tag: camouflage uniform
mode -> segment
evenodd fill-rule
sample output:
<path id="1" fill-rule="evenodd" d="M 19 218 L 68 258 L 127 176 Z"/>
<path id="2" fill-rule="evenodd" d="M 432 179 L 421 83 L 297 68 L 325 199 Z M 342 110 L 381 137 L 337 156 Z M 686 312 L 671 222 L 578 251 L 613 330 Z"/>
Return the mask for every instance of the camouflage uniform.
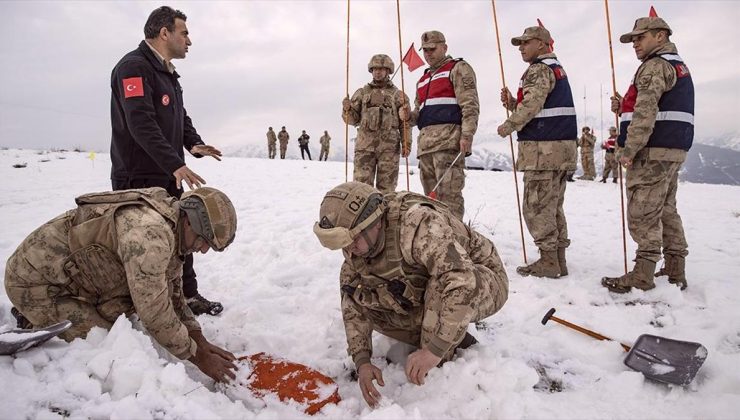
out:
<path id="1" fill-rule="evenodd" d="M 385 193 L 395 191 L 398 179 L 401 144 L 403 137 L 403 124 L 398 115 L 398 109 L 404 103 L 408 103 L 409 98 L 388 80 L 378 83 L 372 82 L 357 90 L 353 95 L 350 101 L 350 109 L 342 112 L 342 117 L 345 122 L 358 128 L 355 146 L 353 180 L 373 186 Z M 411 141 L 410 128 L 407 137 Z"/>
<path id="2" fill-rule="evenodd" d="M 638 93 L 631 122 L 628 127 L 625 147 L 617 150 L 617 159 L 624 157 L 634 161 L 626 175 L 626 183 L 628 207 L 627 220 L 631 236 L 638 245 L 636 258 L 656 262 L 661 259 L 661 247 L 663 254 L 684 258 L 688 253 L 681 217 L 677 212 L 676 199 L 678 173 L 688 153 L 681 149 L 654 147 L 645 147 L 653 130 L 656 119 L 658 103 L 664 93 L 672 89 L 676 83 L 676 72 L 673 66 L 665 60 L 656 57 L 645 61 L 635 77 Z M 676 45 L 670 42 L 648 55 L 667 53 L 677 54 Z"/>
<path id="3" fill-rule="evenodd" d="M 460 60 L 452 69 L 450 77 L 453 84 L 457 102 L 462 111 L 462 124 L 436 124 L 427 126 L 421 129 L 419 134 L 417 156 L 419 160 L 420 177 L 425 194 L 429 194 L 459 153 L 461 136 L 472 140 L 477 130 L 480 109 L 475 72 L 467 62 Z M 437 198 L 449 206 L 451 212 L 462 220 L 464 213 L 464 200 L 462 192 L 465 185 L 464 158 L 460 157 L 437 189 Z M 416 126 L 421 105 L 418 96 L 415 101 L 415 108 L 411 113 L 409 123 Z M 434 72 L 454 58 L 447 56 L 436 68 L 427 68 L 426 72 Z"/>
<path id="4" fill-rule="evenodd" d="M 275 132 L 274 132 L 271 127 L 266 134 L 267 135 L 268 145 L 268 155 L 269 159 L 274 159 L 276 155 L 276 146 L 277 138 Z"/>
<path id="5" fill-rule="evenodd" d="M 578 141 L 578 145 L 581 149 L 581 163 L 583 171 L 583 175 L 578 179 L 589 180 L 594 180 L 596 175 L 594 157 L 594 151 L 596 138 L 593 134 L 584 132 Z"/>
<path id="6" fill-rule="evenodd" d="M 331 138 L 326 132 L 320 139 L 321 150 L 319 158 L 319 161 L 324 160 L 325 162 L 328 158 L 328 157 Z"/>
<path id="7" fill-rule="evenodd" d="M 576 170 L 576 139 L 551 141 L 517 141 L 518 149 L 517 170 L 524 172 L 523 215 L 529 231 L 540 251 L 553 251 L 566 248 L 571 243 L 568 238 L 567 223 L 563 209 L 567 172 Z M 525 97 L 518 106 L 514 103 L 507 104 L 513 112 L 504 124 L 509 132 L 521 130 L 542 109 L 547 97 L 554 87 L 556 80 L 552 70 L 544 63 L 537 63 L 529 66 L 525 73 L 522 86 Z M 555 53 L 542 54 L 538 59 L 556 58 Z"/>
<path id="8" fill-rule="evenodd" d="M 177 225 L 179 216 L 178 201 L 159 188 L 109 193 L 88 194 L 77 198 L 79 207 L 54 218 L 31 233 L 8 260 L 5 273 L 5 287 L 8 298 L 35 327 L 44 327 L 67 319 L 73 322 L 72 328 L 61 335 L 66 341 L 85 336 L 92 327 L 110 328 L 119 315 L 137 313 L 146 329 L 158 343 L 178 358 L 187 359 L 196 354 L 196 344 L 189 336 L 189 331 L 201 329 L 185 301 L 182 291 L 182 259 Z"/>
<path id="9" fill-rule="evenodd" d="M 285 154 L 286 154 L 289 137 L 289 135 L 285 129 L 284 127 L 278 134 L 278 138 L 280 142 L 280 153 L 281 159 L 285 159 Z"/>
<path id="10" fill-rule="evenodd" d="M 609 176 L 611 174 L 615 183 L 617 180 L 619 167 L 615 155 L 615 147 L 610 147 L 606 142 L 601 146 L 605 151 L 604 167 L 603 172 L 602 182 L 606 182 L 606 180 Z M 608 141 L 613 141 L 616 145 L 616 134 L 612 137 L 611 135 Z"/>
<path id="11" fill-rule="evenodd" d="M 508 295 L 508 278 L 498 254 L 492 242 L 466 225 L 439 203 L 418 194 L 402 192 L 384 195 L 389 207 L 382 217 L 383 223 L 380 249 L 368 258 L 353 256 L 344 250 L 345 260 L 340 273 L 342 296 L 341 305 L 348 344 L 348 352 L 357 366 L 369 362 L 372 352 L 372 330 L 414 346 L 427 349 L 437 356 L 448 360 L 465 335 L 468 324 L 481 320 L 497 312 L 506 302 Z"/>

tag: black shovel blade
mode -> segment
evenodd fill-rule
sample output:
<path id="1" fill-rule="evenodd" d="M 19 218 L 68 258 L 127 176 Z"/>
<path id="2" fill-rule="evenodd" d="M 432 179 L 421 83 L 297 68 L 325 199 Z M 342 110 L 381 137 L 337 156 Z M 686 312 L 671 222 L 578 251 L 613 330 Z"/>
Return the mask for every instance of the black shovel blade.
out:
<path id="1" fill-rule="evenodd" d="M 0 355 L 10 355 L 30 348 L 41 344 L 69 329 L 72 325 L 72 322 L 66 320 L 61 322 L 44 328 L 34 329 L 12 329 L 6 332 L 0 333 Z"/>
<path id="2" fill-rule="evenodd" d="M 699 343 L 675 340 L 657 336 L 644 334 L 640 336 L 623 362 L 629 367 L 642 373 L 646 377 L 661 382 L 685 386 L 691 382 L 707 357 L 708 353 L 707 349 Z"/>

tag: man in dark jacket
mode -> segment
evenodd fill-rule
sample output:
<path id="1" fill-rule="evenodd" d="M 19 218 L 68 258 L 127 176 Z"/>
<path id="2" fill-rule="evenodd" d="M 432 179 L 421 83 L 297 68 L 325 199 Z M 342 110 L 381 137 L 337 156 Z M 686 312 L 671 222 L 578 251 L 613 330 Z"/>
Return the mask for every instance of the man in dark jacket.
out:
<path id="1" fill-rule="evenodd" d="M 301 152 L 302 159 L 305 160 L 305 155 L 304 153 L 308 154 L 309 160 L 312 160 L 311 157 L 310 151 L 308 147 L 310 137 L 306 132 L 305 130 L 302 130 L 302 134 L 298 139 L 299 145 Z"/>
<path id="2" fill-rule="evenodd" d="M 111 77 L 111 123 L 112 127 L 111 154 L 112 166 L 111 177 L 113 190 L 154 187 L 164 187 L 170 195 L 178 198 L 183 194 L 182 181 L 190 188 L 199 187 L 206 181 L 185 164 L 183 146 L 195 157 L 211 156 L 220 161 L 221 152 L 213 146 L 204 145 L 184 107 L 182 89 L 178 81 L 179 76 L 170 60 L 184 58 L 191 43 L 185 22 L 187 17 L 180 11 L 163 5 L 151 13 L 144 27 L 145 40 L 140 43 L 137 49 L 125 55 L 113 69 Z M 221 303 L 208 301 L 198 293 L 197 282 L 190 255 L 185 260 L 183 279 L 183 290 L 192 311 L 196 314 L 208 313 L 214 316 L 223 310 Z"/>

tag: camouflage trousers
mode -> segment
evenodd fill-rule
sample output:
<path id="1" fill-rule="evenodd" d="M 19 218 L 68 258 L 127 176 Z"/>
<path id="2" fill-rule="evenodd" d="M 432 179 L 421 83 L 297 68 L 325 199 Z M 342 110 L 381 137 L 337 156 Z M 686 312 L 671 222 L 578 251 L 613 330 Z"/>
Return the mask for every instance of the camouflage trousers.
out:
<path id="1" fill-rule="evenodd" d="M 583 174 L 582 179 L 588 179 L 593 180 L 596 175 L 593 148 L 581 148 L 581 165 L 583 170 Z"/>
<path id="2" fill-rule="evenodd" d="M 72 321 L 73 326 L 59 336 L 68 342 L 78 337 L 85 337 L 91 328 L 96 327 L 110 329 L 118 314 L 132 311 L 133 307 L 131 303 L 124 308 L 117 308 L 107 307 L 106 312 L 111 311 L 109 316 L 103 317 L 95 306 L 77 297 L 71 295 L 63 286 L 44 284 L 40 274 L 31 270 L 18 270 L 24 273 L 16 273 L 11 268 L 10 260 L 5 272 L 5 287 L 7 295 L 12 304 L 30 321 L 34 328 L 45 327 L 66 320 Z"/>
<path id="3" fill-rule="evenodd" d="M 605 179 L 609 177 L 611 172 L 614 179 L 618 178 L 618 164 L 616 160 L 615 153 L 611 153 L 607 152 L 605 155 L 605 159 L 603 173 L 603 178 Z"/>
<path id="4" fill-rule="evenodd" d="M 564 248 L 570 245 L 568 237 L 567 223 L 563 209 L 564 197 L 566 186 L 567 171 L 524 171 L 523 216 L 529 231 L 539 249 L 543 251 L 555 251 L 559 248 Z"/>
<path id="5" fill-rule="evenodd" d="M 464 157 L 460 157 L 451 169 L 450 166 L 460 152 L 452 150 L 446 150 L 426 154 L 419 157 L 420 178 L 425 194 L 428 195 L 443 176 L 444 178 L 436 190 L 438 200 L 447 204 L 451 212 L 462 221 L 464 213 L 464 198 L 462 192 L 465 185 L 465 177 L 464 168 L 465 166 Z M 444 175 L 448 168 L 450 169 L 448 173 Z"/>
<path id="6" fill-rule="evenodd" d="M 274 159 L 276 155 L 276 144 L 274 143 L 268 143 L 268 155 L 269 159 Z"/>
<path id="7" fill-rule="evenodd" d="M 627 200 L 628 205 L 627 214 L 628 225 L 631 237 L 638 245 L 636 253 L 638 258 L 656 262 L 661 259 L 661 247 L 663 254 L 685 257 L 688 253 L 688 246 L 685 237 L 681 218 L 677 211 L 676 202 L 678 175 L 681 166 L 680 162 L 659 161 L 642 159 L 634 162 L 632 167 L 627 172 L 626 178 Z"/>
<path id="8" fill-rule="evenodd" d="M 319 159 L 319 161 L 324 160 L 325 162 L 328 158 L 329 150 L 329 146 L 322 146 L 321 149 Z"/>
<path id="9" fill-rule="evenodd" d="M 450 360 L 454 354 L 454 350 L 463 339 L 466 333 L 468 324 L 482 320 L 496 313 L 502 308 L 508 297 L 509 281 L 500 259 L 495 255 L 498 262 L 497 266 L 491 269 L 491 264 L 476 264 L 474 269 L 478 294 L 465 306 L 473 309 L 470 319 L 454 320 L 459 322 L 455 326 L 439 325 L 439 314 L 443 307 L 443 297 L 446 285 L 434 278 L 430 280 L 424 295 L 424 305 L 412 308 L 406 316 L 386 311 L 365 311 L 366 315 L 372 320 L 374 330 L 384 335 L 419 348 L 427 348 L 432 338 L 438 335 L 444 341 L 454 343 L 447 353 L 443 356 L 443 360 Z"/>
<path id="10" fill-rule="evenodd" d="M 395 192 L 398 180 L 400 152 L 396 151 L 381 152 L 367 151 L 355 151 L 354 158 L 354 165 L 353 180 L 373 186 L 383 193 Z"/>
<path id="11" fill-rule="evenodd" d="M 281 159 L 285 159 L 285 155 L 287 150 L 287 143 L 285 144 L 280 143 L 280 157 Z"/>

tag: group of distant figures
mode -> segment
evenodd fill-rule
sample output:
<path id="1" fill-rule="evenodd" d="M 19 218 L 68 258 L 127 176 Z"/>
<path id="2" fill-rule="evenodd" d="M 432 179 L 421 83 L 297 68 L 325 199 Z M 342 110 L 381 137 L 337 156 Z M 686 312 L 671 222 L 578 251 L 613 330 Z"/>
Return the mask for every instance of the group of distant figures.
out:
<path id="1" fill-rule="evenodd" d="M 290 136 L 283 125 L 280 132 L 276 135 L 272 127 L 269 127 L 267 134 L 266 132 L 268 147 L 268 159 L 274 159 L 276 155 L 276 149 L 278 139 L 280 144 L 280 158 L 284 160 Z M 310 160 L 312 160 L 309 145 L 310 136 L 303 129 L 301 135 L 298 139 L 302 159 L 305 160 L 306 154 Z M 320 139 L 321 149 L 319 160 L 327 161 L 329 153 L 329 149 L 331 138 L 325 129 L 324 134 Z"/>

